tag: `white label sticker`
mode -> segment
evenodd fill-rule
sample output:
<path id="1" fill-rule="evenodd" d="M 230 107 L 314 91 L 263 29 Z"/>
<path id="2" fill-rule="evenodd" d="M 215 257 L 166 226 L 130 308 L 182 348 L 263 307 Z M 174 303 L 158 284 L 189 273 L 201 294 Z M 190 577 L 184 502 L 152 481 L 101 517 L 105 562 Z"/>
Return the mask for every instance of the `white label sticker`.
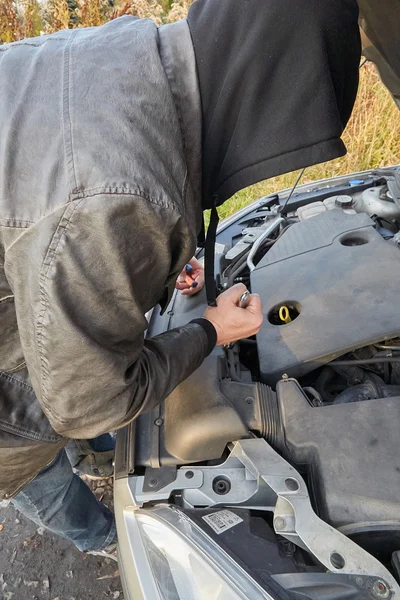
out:
<path id="1" fill-rule="evenodd" d="M 238 516 L 234 513 L 228 510 L 223 510 L 202 517 L 205 522 L 218 534 L 220 534 L 240 523 L 244 520 Z"/>

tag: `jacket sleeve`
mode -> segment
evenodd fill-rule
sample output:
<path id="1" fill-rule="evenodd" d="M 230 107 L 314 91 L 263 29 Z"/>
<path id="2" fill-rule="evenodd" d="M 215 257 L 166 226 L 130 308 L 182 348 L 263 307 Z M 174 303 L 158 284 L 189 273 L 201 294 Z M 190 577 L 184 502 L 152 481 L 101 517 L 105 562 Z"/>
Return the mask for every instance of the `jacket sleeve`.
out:
<path id="1" fill-rule="evenodd" d="M 32 281 L 32 268 L 26 281 L 21 268 L 13 274 L 18 322 L 25 357 L 32 384 L 44 411 L 56 431 L 68 437 L 90 438 L 122 426 L 134 418 L 140 409 L 147 409 L 163 400 L 178 384 L 198 368 L 210 350 L 209 337 L 201 324 L 192 323 L 149 340 L 143 339 L 147 323 L 144 314 L 158 302 L 166 284 L 172 284 L 181 268 L 193 251 L 191 235 L 183 217 L 162 202 L 152 202 L 139 196 L 125 195 L 100 195 L 75 201 L 67 205 L 53 232 L 36 278 Z M 26 236 L 24 252 L 34 257 L 38 240 L 48 235 L 49 227 L 38 222 Z"/>

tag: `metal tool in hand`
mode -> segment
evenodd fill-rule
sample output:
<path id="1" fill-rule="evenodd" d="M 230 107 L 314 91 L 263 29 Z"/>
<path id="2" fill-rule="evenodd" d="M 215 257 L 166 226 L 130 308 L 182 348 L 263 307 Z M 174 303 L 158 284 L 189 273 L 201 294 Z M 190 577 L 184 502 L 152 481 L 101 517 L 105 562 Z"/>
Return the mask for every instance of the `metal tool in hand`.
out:
<path id="1" fill-rule="evenodd" d="M 247 308 L 249 301 L 250 292 L 247 289 L 241 296 L 239 302 L 239 307 L 242 308 Z"/>

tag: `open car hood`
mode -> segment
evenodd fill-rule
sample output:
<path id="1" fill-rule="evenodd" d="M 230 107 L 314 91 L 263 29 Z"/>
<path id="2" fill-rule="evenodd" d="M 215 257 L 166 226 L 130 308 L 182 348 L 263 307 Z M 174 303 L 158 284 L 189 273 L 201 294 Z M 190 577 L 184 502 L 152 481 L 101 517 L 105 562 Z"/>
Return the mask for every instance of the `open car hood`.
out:
<path id="1" fill-rule="evenodd" d="M 360 9 L 360 24 L 362 31 L 363 55 L 369 60 L 375 63 L 383 82 L 390 92 L 400 109 L 400 4 L 395 0 L 358 0 Z"/>

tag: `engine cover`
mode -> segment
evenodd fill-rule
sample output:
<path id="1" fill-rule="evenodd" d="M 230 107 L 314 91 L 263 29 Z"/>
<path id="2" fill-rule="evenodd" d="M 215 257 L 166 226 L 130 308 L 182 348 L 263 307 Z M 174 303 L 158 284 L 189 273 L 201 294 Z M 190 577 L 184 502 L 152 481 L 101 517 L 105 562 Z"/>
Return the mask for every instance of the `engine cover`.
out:
<path id="1" fill-rule="evenodd" d="M 296 378 L 347 352 L 366 345 L 400 335 L 400 322 L 399 309 L 400 253 L 395 244 L 385 241 L 375 229 L 373 221 L 366 214 L 347 214 L 339 209 L 326 212 L 290 227 L 263 258 L 251 275 L 251 290 L 261 295 L 265 317 L 263 325 L 257 337 L 261 377 L 264 382 L 274 385 L 284 373 Z M 276 316 L 282 306 L 294 307 L 294 320 L 285 324 L 276 324 Z"/>
<path id="2" fill-rule="evenodd" d="M 354 532 L 361 527 L 378 530 L 385 524 L 389 528 L 398 529 L 400 524 L 399 480 L 400 476 L 400 439 L 398 433 L 398 426 L 400 419 L 400 398 L 396 397 L 356 402 L 334 406 L 311 407 L 306 397 L 297 382 L 289 379 L 281 381 L 277 387 L 279 409 L 283 437 L 278 444 L 283 455 L 288 461 L 306 470 L 310 487 L 321 517 L 335 527 L 345 527 Z"/>

